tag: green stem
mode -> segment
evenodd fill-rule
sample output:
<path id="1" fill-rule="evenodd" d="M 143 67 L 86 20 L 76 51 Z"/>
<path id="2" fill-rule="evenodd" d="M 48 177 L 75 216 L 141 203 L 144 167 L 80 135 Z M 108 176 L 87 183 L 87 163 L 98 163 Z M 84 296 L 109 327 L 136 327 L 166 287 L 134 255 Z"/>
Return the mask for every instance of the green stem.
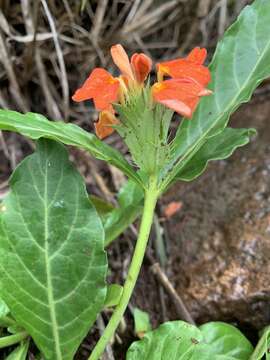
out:
<path id="1" fill-rule="evenodd" d="M 0 348 L 4 348 L 9 346 L 20 342 L 28 336 L 28 333 L 24 331 L 13 335 L 7 336 L 0 338 Z"/>
<path id="2" fill-rule="evenodd" d="M 158 194 L 156 186 L 156 179 L 150 179 L 149 189 L 146 190 L 143 213 L 138 237 L 132 260 L 124 286 L 122 296 L 102 336 L 97 343 L 88 360 L 98 360 L 103 353 L 106 346 L 113 336 L 122 318 L 127 307 L 135 286 L 138 277 L 145 253 L 150 232 L 157 200 Z"/>

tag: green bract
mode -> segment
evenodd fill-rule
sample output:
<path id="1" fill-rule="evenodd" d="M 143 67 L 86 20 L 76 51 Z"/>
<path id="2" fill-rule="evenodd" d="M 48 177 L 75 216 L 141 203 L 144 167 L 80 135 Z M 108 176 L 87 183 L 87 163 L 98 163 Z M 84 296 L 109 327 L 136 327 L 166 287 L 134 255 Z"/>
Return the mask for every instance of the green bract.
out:
<path id="1" fill-rule="evenodd" d="M 41 140 L 38 144 L 37 152 L 24 160 L 15 171 L 10 181 L 11 191 L 1 206 L 0 245 L 1 293 L 16 320 L 26 329 L 42 352 L 47 360 L 70 360 L 96 318 L 98 312 L 102 309 L 106 293 L 105 277 L 107 270 L 107 262 L 104 250 L 104 234 L 100 220 L 88 197 L 83 180 L 68 160 L 67 153 L 63 146 L 53 141 Z"/>
<path id="2" fill-rule="evenodd" d="M 131 97 L 125 105 L 117 105 L 117 110 L 119 113 L 122 124 L 115 127 L 127 145 L 132 155 L 133 159 L 136 164 L 147 176 L 160 173 L 169 159 L 168 133 L 170 124 L 172 118 L 173 112 L 161 105 L 154 105 L 151 99 L 151 91 L 148 85 L 145 89 Z"/>

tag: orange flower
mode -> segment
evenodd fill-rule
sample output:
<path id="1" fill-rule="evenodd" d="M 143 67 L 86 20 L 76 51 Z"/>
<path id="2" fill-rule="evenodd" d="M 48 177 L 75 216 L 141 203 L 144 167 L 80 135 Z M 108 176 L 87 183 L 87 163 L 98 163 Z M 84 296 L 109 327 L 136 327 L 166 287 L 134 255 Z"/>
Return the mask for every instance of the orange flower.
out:
<path id="1" fill-rule="evenodd" d="M 109 111 L 103 111 L 99 113 L 99 118 L 98 122 L 95 123 L 95 128 L 97 136 L 101 139 L 102 139 L 110 135 L 114 132 L 114 128 L 111 126 L 119 123 L 119 122 L 115 116 L 114 115 L 114 114 Z"/>
<path id="2" fill-rule="evenodd" d="M 78 102 L 90 99 L 93 99 L 94 103 L 96 109 L 101 111 L 106 110 L 113 111 L 112 103 L 117 101 L 119 96 L 119 89 L 120 83 L 118 79 L 114 77 L 104 69 L 100 68 L 95 68 L 91 73 L 87 80 L 84 82 L 83 86 L 76 91 L 72 98 L 73 100 Z"/>
<path id="3" fill-rule="evenodd" d="M 195 80 L 201 84 L 205 86 L 210 82 L 211 76 L 210 72 L 207 67 L 202 65 L 204 62 L 207 55 L 207 50 L 204 48 L 195 47 L 189 54 L 186 58 L 175 59 L 175 60 L 164 62 L 157 64 L 158 74 L 158 79 L 162 80 L 164 75 L 171 76 L 172 78 L 176 78 L 189 77 Z"/>
<path id="4" fill-rule="evenodd" d="M 136 82 L 142 84 L 150 73 L 152 65 L 152 61 L 149 57 L 142 53 L 138 54 L 138 53 L 133 54 L 132 58 L 130 63 L 128 56 L 123 47 L 119 44 L 116 45 L 112 46 L 111 50 L 111 54 L 114 62 L 121 72 L 123 76 L 127 78 L 131 82 Z"/>
<path id="5" fill-rule="evenodd" d="M 191 118 L 194 111 L 198 103 L 201 96 L 211 95 L 209 94 L 213 93 L 198 82 L 193 79 L 189 78 L 181 78 L 177 79 L 172 79 L 157 83 L 153 85 L 152 90 L 153 97 L 155 101 L 160 103 L 170 108 L 175 111 L 181 115 L 186 117 Z"/>
<path id="6" fill-rule="evenodd" d="M 111 47 L 111 53 L 113 60 L 120 70 L 122 74 L 117 78 L 115 78 L 109 73 L 105 69 L 99 68 L 94 69 L 88 78 L 81 87 L 75 93 L 72 98 L 73 100 L 78 102 L 90 99 L 93 99 L 96 110 L 102 111 L 99 116 L 99 120 L 95 125 L 97 136 L 103 138 L 110 135 L 114 130 L 111 126 L 119 122 L 114 115 L 114 111 L 112 103 L 120 101 L 121 103 L 125 103 L 125 99 L 128 94 L 129 86 L 133 86 L 137 84 L 141 85 L 147 77 L 152 67 L 152 62 L 150 58 L 143 54 L 134 54 L 132 57 L 130 62 L 127 54 L 121 45 L 118 44 Z"/>
<path id="7" fill-rule="evenodd" d="M 100 68 L 94 69 L 81 88 L 76 91 L 72 98 L 76 102 L 93 99 L 96 110 L 101 111 L 98 122 L 95 125 L 97 136 L 102 139 L 110 135 L 114 130 L 113 125 L 118 124 L 118 120 L 114 114 L 113 103 L 118 102 L 125 106 L 129 103 L 127 100 L 134 95 L 134 90 L 138 89 L 141 90 L 143 84 L 150 72 L 152 67 L 152 61 L 149 57 L 142 53 L 134 53 L 130 59 L 124 49 L 119 43 L 111 47 L 111 54 L 114 62 L 121 72 L 120 76 L 116 78 L 114 77 L 104 69 Z M 185 117 L 191 118 L 201 96 L 205 96 L 212 93 L 204 87 L 210 82 L 210 72 L 203 64 L 207 55 L 206 49 L 197 47 L 191 51 L 189 55 L 183 59 L 178 59 L 161 63 L 157 65 L 158 71 L 158 82 L 152 86 L 152 94 L 154 100 L 172 109 Z M 163 81 L 164 75 L 171 76 L 172 79 Z"/>

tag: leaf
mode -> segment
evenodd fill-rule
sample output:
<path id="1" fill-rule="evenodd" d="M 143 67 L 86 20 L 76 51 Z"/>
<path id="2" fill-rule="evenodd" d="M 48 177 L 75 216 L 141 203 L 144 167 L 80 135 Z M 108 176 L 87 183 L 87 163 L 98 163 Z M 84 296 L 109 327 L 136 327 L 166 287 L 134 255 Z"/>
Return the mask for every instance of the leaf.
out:
<path id="1" fill-rule="evenodd" d="M 215 354 L 223 355 L 231 357 L 240 360 L 247 360 L 253 351 L 253 347 L 247 338 L 242 334 L 240 330 L 233 326 L 222 322 L 210 322 L 199 327 L 203 335 L 205 342 L 211 346 L 211 351 Z"/>
<path id="2" fill-rule="evenodd" d="M 270 40 L 267 35 L 270 31 L 270 4 L 269 0 L 255 0 L 251 6 L 247 6 L 241 13 L 237 20 L 226 32 L 223 38 L 218 45 L 210 67 L 212 78 L 209 88 L 213 90 L 213 95 L 202 98 L 196 112 L 191 120 L 183 120 L 179 127 L 175 138 L 172 145 L 172 157 L 169 169 L 175 167 L 167 176 L 164 183 L 165 189 L 185 165 L 205 143 L 209 138 L 218 134 L 223 131 L 227 124 L 230 116 L 240 105 L 240 104 L 249 100 L 255 88 L 260 84 L 262 80 L 270 76 Z"/>
<path id="3" fill-rule="evenodd" d="M 253 349 L 250 343 L 241 333 L 241 332 L 232 326 L 218 322 L 206 324 L 199 328 L 181 321 L 172 321 L 163 324 L 156 330 L 146 333 L 142 340 L 134 342 L 129 349 L 127 355 L 127 360 L 211 360 L 248 360 Z"/>
<path id="4" fill-rule="evenodd" d="M 128 226 L 132 224 L 141 213 L 143 204 L 144 194 L 141 188 L 133 181 L 129 180 L 120 190 L 118 195 L 118 199 L 119 207 L 114 209 L 106 216 L 104 220 L 105 238 L 105 245 L 108 245 L 125 230 Z"/>
<path id="5" fill-rule="evenodd" d="M 191 357 L 184 357 L 183 354 L 192 354 L 195 348 L 203 339 L 202 335 L 199 329 L 194 326 L 181 321 L 173 321 L 162 324 L 157 330 L 146 333 L 142 340 L 134 342 L 129 349 L 127 355 L 127 360 L 166 360 L 179 359 L 184 360 L 191 359 Z"/>
<path id="6" fill-rule="evenodd" d="M 270 355 L 269 351 L 270 347 L 270 325 L 263 330 L 262 335 L 253 353 L 249 359 L 250 360 L 260 360 L 266 356 L 266 360 L 268 360 L 270 359 Z"/>
<path id="7" fill-rule="evenodd" d="M 29 346 L 29 341 L 24 341 L 14 350 L 10 353 L 6 359 L 7 360 L 26 360 L 27 356 L 27 354 Z"/>
<path id="8" fill-rule="evenodd" d="M 0 245 L 1 293 L 13 316 L 29 333 L 47 360 L 72 360 L 76 350 L 103 307 L 106 291 L 105 278 L 107 270 L 107 262 L 104 250 L 104 233 L 100 219 L 90 201 L 82 178 L 69 161 L 67 153 L 63 146 L 55 142 L 43 139 L 38 142 L 37 152 L 26 158 L 16 169 L 10 180 L 11 192 L 5 199 L 0 220 Z"/>
<path id="9" fill-rule="evenodd" d="M 90 200 L 93 204 L 98 214 L 102 220 L 103 222 L 104 220 L 108 214 L 110 214 L 115 208 L 111 203 L 105 200 L 94 195 L 90 195 Z"/>
<path id="10" fill-rule="evenodd" d="M 135 332 L 138 337 L 142 339 L 145 334 L 145 333 L 151 330 L 151 326 L 149 314 L 148 313 L 143 311 L 138 308 L 134 308 L 133 313 L 134 320 L 135 324 Z"/>
<path id="11" fill-rule="evenodd" d="M 0 109 L 0 129 L 17 132 L 25 136 L 35 140 L 39 139 L 42 137 L 54 140 L 56 140 L 65 144 L 75 146 L 86 150 L 98 159 L 105 161 L 117 167 L 136 182 L 142 184 L 139 176 L 118 151 L 100 140 L 94 135 L 73 124 L 69 124 L 59 121 L 50 121 L 40 114 L 32 113 L 21 114 L 21 113 L 13 111 Z"/>
<path id="12" fill-rule="evenodd" d="M 98 197 L 94 196 L 90 196 L 90 199 L 94 205 L 101 219 L 105 229 L 105 241 L 106 247 L 129 227 L 139 216 L 142 213 L 143 205 L 144 194 L 141 188 L 132 180 L 128 180 L 123 186 L 120 190 L 118 194 L 118 205 L 119 206 L 115 207 L 110 203 Z"/>
<path id="13" fill-rule="evenodd" d="M 191 159 L 187 163 L 177 175 L 177 180 L 190 181 L 198 177 L 206 168 L 209 161 L 216 160 L 220 160 L 225 159 L 232 155 L 236 148 L 246 145 L 249 141 L 250 137 L 257 132 L 253 129 L 240 129 L 226 128 L 219 134 L 209 139 Z"/>
<path id="14" fill-rule="evenodd" d="M 112 284 L 108 286 L 108 288 L 107 293 L 104 305 L 105 308 L 117 306 L 121 298 L 123 290 L 123 287 L 120 285 L 116 284 Z"/>

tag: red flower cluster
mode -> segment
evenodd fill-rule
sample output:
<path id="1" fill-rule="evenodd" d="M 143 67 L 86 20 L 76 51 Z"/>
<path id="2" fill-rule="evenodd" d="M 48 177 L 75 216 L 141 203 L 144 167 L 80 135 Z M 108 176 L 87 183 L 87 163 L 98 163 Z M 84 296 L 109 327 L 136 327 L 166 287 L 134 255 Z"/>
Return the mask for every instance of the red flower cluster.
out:
<path id="1" fill-rule="evenodd" d="M 142 53 L 134 53 L 129 61 L 129 59 L 124 49 L 121 45 L 114 45 L 111 49 L 111 54 L 114 62 L 122 73 L 118 78 L 114 77 L 104 69 L 100 68 L 94 69 L 81 88 L 76 91 L 72 98 L 76 101 L 81 101 L 92 99 L 96 109 L 100 112 L 98 121 L 95 125 L 97 136 L 102 139 L 111 134 L 114 130 L 112 126 L 119 123 L 118 119 L 116 118 L 112 104 L 116 102 L 123 102 L 126 96 L 130 90 L 142 87 L 152 68 L 152 61 L 149 57 Z M 207 54 L 206 49 L 194 48 L 187 57 L 157 64 L 158 80 L 152 87 L 152 92 L 153 100 L 166 106 L 186 117 L 191 118 L 201 96 L 211 95 L 211 90 L 205 89 L 211 78 L 208 68 L 203 65 Z M 171 78 L 163 80 L 165 75 Z"/>

